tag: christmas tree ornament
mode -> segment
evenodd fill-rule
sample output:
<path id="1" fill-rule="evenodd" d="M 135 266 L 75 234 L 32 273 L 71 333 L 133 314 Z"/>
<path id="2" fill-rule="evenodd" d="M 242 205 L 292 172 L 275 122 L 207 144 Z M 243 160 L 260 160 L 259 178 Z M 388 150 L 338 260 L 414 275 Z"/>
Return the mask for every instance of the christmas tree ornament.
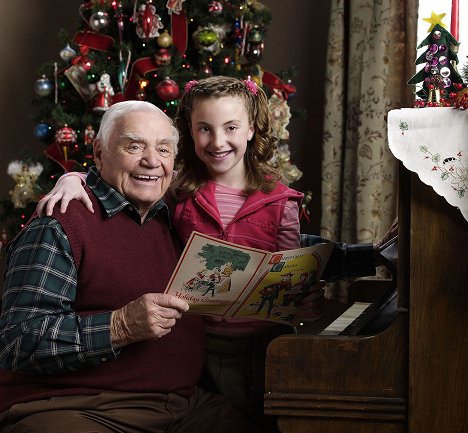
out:
<path id="1" fill-rule="evenodd" d="M 273 135 L 282 140 L 289 140 L 289 133 L 286 129 L 289 123 L 291 117 L 290 108 L 287 103 L 286 99 L 280 98 L 277 94 L 273 94 L 268 101 L 268 107 L 270 114 L 272 122 L 272 127 Z"/>
<path id="2" fill-rule="evenodd" d="M 172 57 L 171 53 L 168 49 L 164 48 L 160 48 L 156 53 L 154 57 L 155 59 L 155 63 L 159 66 L 169 65 L 171 63 Z"/>
<path id="3" fill-rule="evenodd" d="M 226 30 L 221 26 L 210 24 L 205 27 L 199 27 L 192 35 L 192 39 L 196 48 L 200 50 L 209 52 L 213 55 L 218 55 L 224 45 L 222 43 L 226 36 Z"/>
<path id="4" fill-rule="evenodd" d="M 91 84 L 95 84 L 99 79 L 99 76 L 97 72 L 97 68 L 93 67 L 92 68 L 86 71 L 85 75 L 87 82 Z"/>
<path id="5" fill-rule="evenodd" d="M 219 1 L 211 1 L 208 6 L 208 10 L 210 14 L 214 16 L 218 16 L 222 13 L 223 9 L 223 4 Z"/>
<path id="6" fill-rule="evenodd" d="M 302 177 L 303 173 L 296 165 L 291 162 L 290 157 L 290 153 L 288 145 L 285 143 L 281 143 L 278 147 L 278 167 L 288 182 L 288 183 L 292 183 L 298 180 Z"/>
<path id="7" fill-rule="evenodd" d="M 140 5 L 137 12 L 134 15 L 133 21 L 137 23 L 136 32 L 139 38 L 146 40 L 147 42 L 151 39 L 158 37 L 160 35 L 159 30 L 163 28 L 163 25 L 160 16 L 156 12 L 156 7 L 153 5 L 151 0 L 149 0 L 144 4 Z"/>
<path id="8" fill-rule="evenodd" d="M 186 0 L 167 0 L 166 6 L 168 11 L 168 15 L 172 15 L 172 13 L 179 15 L 182 11 L 182 7 L 183 9 L 182 3 Z"/>
<path id="9" fill-rule="evenodd" d="M 58 77 L 57 78 L 57 83 L 58 87 L 61 91 L 65 91 L 70 89 L 72 87 L 70 82 L 66 76 L 62 75 Z"/>
<path id="10" fill-rule="evenodd" d="M 48 141 L 52 134 L 52 130 L 51 126 L 44 122 L 42 122 L 35 126 L 34 131 L 33 133 L 35 137 L 42 141 Z"/>
<path id="11" fill-rule="evenodd" d="M 66 124 L 64 126 L 57 131 L 55 135 L 55 139 L 58 144 L 62 146 L 70 146 L 76 143 L 77 139 L 77 134 L 75 130 L 70 127 Z"/>
<path id="12" fill-rule="evenodd" d="M 166 101 L 171 101 L 178 98 L 180 93 L 178 84 L 173 80 L 168 77 L 167 76 L 164 80 L 158 83 L 155 89 L 157 95 L 161 100 Z"/>
<path id="13" fill-rule="evenodd" d="M 127 47 L 127 57 L 125 60 L 124 55 L 122 48 L 119 53 L 119 61 L 120 61 L 117 74 L 118 82 L 120 88 L 120 92 L 123 94 L 125 90 L 128 80 L 128 71 L 130 67 L 132 53 Z"/>
<path id="14" fill-rule="evenodd" d="M 88 124 L 85 129 L 83 135 L 83 144 L 85 152 L 85 158 L 90 159 L 94 158 L 93 157 L 93 144 L 95 137 L 96 133 L 91 124 Z"/>
<path id="15" fill-rule="evenodd" d="M 468 88 L 464 88 L 462 89 L 456 93 L 456 95 L 454 99 L 453 106 L 456 108 L 464 109 L 468 109 Z"/>
<path id="16" fill-rule="evenodd" d="M 306 191 L 302 202 L 301 205 L 299 217 L 299 218 L 301 222 L 304 218 L 309 224 L 311 222 L 310 217 L 310 208 L 309 208 L 312 198 L 312 191 Z"/>
<path id="17" fill-rule="evenodd" d="M 63 61 L 68 62 L 72 60 L 77 54 L 77 53 L 68 43 L 60 52 L 59 54 Z"/>
<path id="18" fill-rule="evenodd" d="M 108 13 L 102 10 L 101 10 L 92 14 L 88 22 L 91 29 L 96 32 L 99 32 L 108 28 L 110 21 Z"/>
<path id="19" fill-rule="evenodd" d="M 165 48 L 166 48 L 172 45 L 172 37 L 167 30 L 164 30 L 157 38 L 157 42 L 160 47 Z"/>
<path id="20" fill-rule="evenodd" d="M 39 96 L 44 97 L 49 95 L 53 90 L 53 83 L 49 80 L 47 78 L 44 74 L 42 77 L 35 82 L 34 87 L 35 93 Z"/>
<path id="21" fill-rule="evenodd" d="M 263 42 L 264 34 L 258 26 L 253 26 L 249 31 L 247 35 L 247 41 L 250 43 L 258 44 L 262 42 Z"/>
<path id="22" fill-rule="evenodd" d="M 10 192 L 13 204 L 15 208 L 26 208 L 27 203 L 37 201 L 38 197 L 35 186 L 37 180 L 44 168 L 41 163 L 32 164 L 28 164 L 23 161 L 14 160 L 10 162 L 7 169 L 7 173 L 12 177 L 16 184 L 14 188 Z"/>
<path id="23" fill-rule="evenodd" d="M 197 48 L 205 48 L 209 47 L 218 41 L 218 36 L 216 32 L 212 28 L 204 27 L 206 28 L 201 28 L 197 30 L 197 31 L 193 33 L 193 39 L 195 43 Z"/>
<path id="24" fill-rule="evenodd" d="M 112 101 L 114 94 L 113 88 L 111 84 L 110 75 L 106 73 L 101 75 L 100 80 L 96 83 L 96 87 L 99 92 L 94 102 L 93 111 L 98 112 L 102 112 L 106 111 L 112 105 Z"/>

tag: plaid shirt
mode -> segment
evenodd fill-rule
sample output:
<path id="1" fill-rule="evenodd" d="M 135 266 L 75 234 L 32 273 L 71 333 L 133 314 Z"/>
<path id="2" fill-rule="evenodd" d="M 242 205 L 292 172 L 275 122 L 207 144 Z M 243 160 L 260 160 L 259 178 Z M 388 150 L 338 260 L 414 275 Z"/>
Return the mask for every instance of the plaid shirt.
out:
<path id="1" fill-rule="evenodd" d="M 10 245 L 7 252 L 4 290 L 0 320 L 0 367 L 9 370 L 33 373 L 55 373 L 63 371 L 71 371 L 90 365 L 97 365 L 106 360 L 114 359 L 118 353 L 112 349 L 110 338 L 110 312 L 81 317 L 74 312 L 73 305 L 78 287 L 77 271 L 69 242 L 60 224 L 53 217 L 40 217 L 33 220 Z M 140 216 L 134 206 L 99 177 L 95 171 L 91 170 L 87 178 L 87 183 L 99 200 L 108 217 L 111 217 L 119 212 L 126 212 L 136 223 L 141 224 Z M 152 218 L 162 209 L 168 213 L 167 206 L 160 200 L 149 212 L 146 221 Z"/>

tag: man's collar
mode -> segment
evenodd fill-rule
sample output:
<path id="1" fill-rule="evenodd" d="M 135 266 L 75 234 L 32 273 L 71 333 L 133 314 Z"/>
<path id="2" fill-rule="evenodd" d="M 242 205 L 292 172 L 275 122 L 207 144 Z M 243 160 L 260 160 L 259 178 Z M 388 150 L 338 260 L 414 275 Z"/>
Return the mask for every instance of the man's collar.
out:
<path id="1" fill-rule="evenodd" d="M 87 176 L 86 182 L 89 187 L 94 193 L 101 204 L 108 217 L 111 217 L 124 210 L 134 219 L 137 214 L 139 218 L 138 209 L 122 195 L 100 177 L 95 167 L 91 167 Z M 151 208 L 144 221 L 154 218 L 157 213 L 163 208 L 169 222 L 169 211 L 165 202 L 161 199 Z"/>

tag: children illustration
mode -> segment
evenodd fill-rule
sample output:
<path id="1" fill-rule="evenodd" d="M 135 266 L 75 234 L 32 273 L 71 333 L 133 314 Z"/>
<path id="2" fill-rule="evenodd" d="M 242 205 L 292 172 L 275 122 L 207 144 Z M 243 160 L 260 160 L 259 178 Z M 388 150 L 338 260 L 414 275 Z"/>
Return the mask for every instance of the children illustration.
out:
<path id="1" fill-rule="evenodd" d="M 269 318 L 273 309 L 275 305 L 275 301 L 279 298 L 281 291 L 287 291 L 292 287 L 291 277 L 294 275 L 291 273 L 281 275 L 281 281 L 269 285 L 263 288 L 260 293 L 262 294 L 261 301 L 257 309 L 257 314 L 261 311 L 266 304 L 268 304 L 266 318 Z"/>
<path id="2" fill-rule="evenodd" d="M 242 245 L 270 251 L 277 251 L 300 248 L 299 207 L 304 194 L 287 187 L 275 161 L 277 153 L 277 139 L 273 136 L 266 94 L 253 80 L 219 76 L 214 76 L 198 81 L 190 81 L 185 86 L 185 91 L 179 102 L 176 123 L 180 136 L 176 161 L 177 174 L 170 189 L 169 203 L 172 210 L 172 222 L 181 240 L 185 243 L 194 230 Z M 258 347 L 266 347 L 269 341 L 280 334 L 292 332 L 290 327 L 260 320 L 211 318 L 207 315 L 206 324 L 207 336 L 206 383 L 215 384 L 216 389 L 227 397 L 244 413 L 258 419 L 263 413 L 263 392 L 264 350 L 259 354 Z M 238 383 L 233 384 L 232 375 L 226 383 L 222 379 L 228 375 L 221 372 L 227 358 L 233 356 L 238 360 L 240 352 L 245 353 L 243 362 L 236 362 Z M 76 190 L 76 178 L 72 176 L 55 187 L 66 189 L 71 183 Z M 254 391 L 244 380 L 252 375 L 259 384 Z M 229 353 L 220 353 L 216 342 L 224 340 Z M 222 273 L 230 273 L 226 266 Z"/>

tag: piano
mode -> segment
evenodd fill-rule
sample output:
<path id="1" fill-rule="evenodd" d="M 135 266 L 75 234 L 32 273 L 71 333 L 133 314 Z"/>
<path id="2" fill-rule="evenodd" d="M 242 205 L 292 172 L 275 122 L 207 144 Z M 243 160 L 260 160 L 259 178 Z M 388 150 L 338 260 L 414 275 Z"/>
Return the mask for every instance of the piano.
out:
<path id="1" fill-rule="evenodd" d="M 400 166 L 399 224 L 397 278 L 386 280 L 358 279 L 350 285 L 350 303 L 344 306 L 329 302 L 321 319 L 300 327 L 297 334 L 280 336 L 271 342 L 267 350 L 264 412 L 276 417 L 281 433 L 460 433 L 468 431 L 468 385 L 467 381 L 468 351 L 467 315 L 468 271 L 468 224 L 459 211 L 419 180 L 417 176 Z M 351 323 L 359 323 L 360 312 L 350 316 L 349 321 L 334 331 L 319 333 L 356 302 L 364 310 L 377 304 L 374 320 L 349 332 L 343 332 Z"/>

